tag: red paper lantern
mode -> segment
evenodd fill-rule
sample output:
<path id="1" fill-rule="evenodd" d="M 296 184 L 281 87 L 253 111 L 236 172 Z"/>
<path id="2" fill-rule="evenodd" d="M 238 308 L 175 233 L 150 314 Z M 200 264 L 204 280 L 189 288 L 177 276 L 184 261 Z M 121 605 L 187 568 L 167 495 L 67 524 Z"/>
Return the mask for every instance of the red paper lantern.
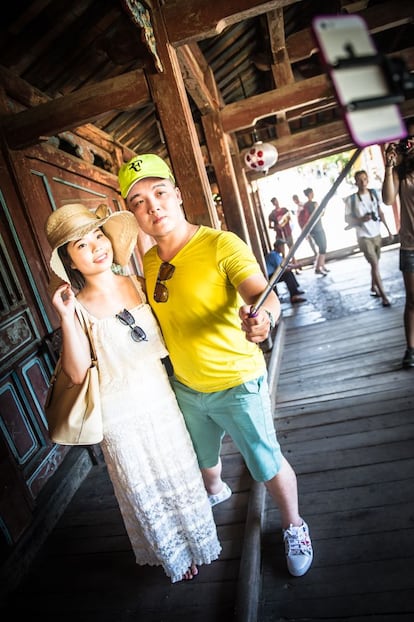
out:
<path id="1" fill-rule="evenodd" d="M 268 169 L 276 163 L 278 158 L 278 152 L 275 146 L 269 143 L 264 143 L 261 141 L 257 141 L 246 153 L 244 157 L 245 164 L 252 170 L 267 173 Z"/>

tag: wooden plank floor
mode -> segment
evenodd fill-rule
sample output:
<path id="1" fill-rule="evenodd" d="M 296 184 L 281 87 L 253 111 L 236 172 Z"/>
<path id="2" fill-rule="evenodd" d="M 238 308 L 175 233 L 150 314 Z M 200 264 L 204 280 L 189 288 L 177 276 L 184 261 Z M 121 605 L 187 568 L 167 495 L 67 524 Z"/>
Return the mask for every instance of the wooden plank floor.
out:
<path id="1" fill-rule="evenodd" d="M 258 622 L 273 622 L 295 620 L 317 621 L 389 622 L 414 620 L 414 401 L 413 394 L 414 370 L 401 370 L 401 360 L 405 349 L 402 322 L 404 297 L 396 250 L 390 249 L 383 253 L 381 271 L 393 303 L 392 308 L 383 308 L 379 301 L 369 297 L 369 274 L 363 259 L 357 256 L 332 264 L 330 276 L 318 279 L 310 271 L 297 277 L 306 290 L 308 302 L 297 309 L 288 308 L 285 315 L 286 331 L 276 401 L 276 423 L 283 450 L 298 474 L 301 513 L 309 523 L 315 551 L 314 563 L 308 574 L 300 578 L 292 578 L 285 569 L 279 515 L 266 497 L 262 546 L 262 592 Z"/>
<path id="2" fill-rule="evenodd" d="M 196 580 L 172 584 L 160 567 L 137 566 L 129 542 L 107 472 L 105 465 L 94 467 L 75 495 L 32 566 L 28 575 L 15 592 L 9 596 L 6 606 L 6 615 L 21 615 L 33 620 L 68 622 L 120 622 L 132 621 L 159 622 L 227 621 L 233 618 L 238 584 L 239 569 L 251 480 L 239 454 L 227 438 L 223 450 L 223 468 L 226 479 L 234 493 L 228 502 L 213 509 L 220 541 L 223 549 L 219 560 L 208 566 L 201 566 L 199 575 Z"/>
<path id="3" fill-rule="evenodd" d="M 309 574 L 296 580 L 286 572 L 278 511 L 266 502 L 262 546 L 261 598 L 257 622 L 275 622 L 283 620 L 343 620 L 378 622 L 413 619 L 414 599 L 412 563 L 414 555 L 413 450 L 413 372 L 399 370 L 404 348 L 402 325 L 403 290 L 396 248 L 384 251 L 381 265 L 385 283 L 394 306 L 385 310 L 369 294 L 369 271 L 364 259 L 357 256 L 328 264 L 332 271 L 327 278 L 317 278 L 309 268 L 297 276 L 306 293 L 307 303 L 293 307 L 287 302 L 282 303 L 286 332 L 276 406 L 276 425 L 283 450 L 297 471 L 302 513 L 310 525 L 315 547 L 315 562 Z M 227 439 L 223 451 L 224 476 L 235 492 L 229 501 L 213 509 L 223 550 L 220 560 L 202 568 L 196 580 L 171 585 L 161 569 L 136 566 L 105 466 L 93 467 L 33 564 L 25 580 L 11 596 L 1 616 L 5 621 L 22 615 L 33 621 L 52 622 L 225 622 L 234 621 L 239 574 L 251 480 L 233 443 Z M 243 612 L 238 611 L 237 622 L 243 620 Z"/>

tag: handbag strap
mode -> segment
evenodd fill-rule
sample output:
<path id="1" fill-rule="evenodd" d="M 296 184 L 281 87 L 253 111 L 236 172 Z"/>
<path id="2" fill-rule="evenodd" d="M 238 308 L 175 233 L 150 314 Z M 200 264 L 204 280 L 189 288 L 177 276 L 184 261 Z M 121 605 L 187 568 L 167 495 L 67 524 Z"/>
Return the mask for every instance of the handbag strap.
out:
<path id="1" fill-rule="evenodd" d="M 147 299 L 146 294 L 141 282 L 140 278 L 136 275 L 129 275 L 130 278 L 136 290 L 140 297 L 141 301 L 141 303 L 146 303 Z"/>
<path id="2" fill-rule="evenodd" d="M 81 325 L 88 338 L 90 346 L 91 354 L 92 361 L 96 364 L 97 360 L 91 329 L 89 318 L 85 312 L 81 304 L 75 299 L 75 311 L 77 315 Z"/>

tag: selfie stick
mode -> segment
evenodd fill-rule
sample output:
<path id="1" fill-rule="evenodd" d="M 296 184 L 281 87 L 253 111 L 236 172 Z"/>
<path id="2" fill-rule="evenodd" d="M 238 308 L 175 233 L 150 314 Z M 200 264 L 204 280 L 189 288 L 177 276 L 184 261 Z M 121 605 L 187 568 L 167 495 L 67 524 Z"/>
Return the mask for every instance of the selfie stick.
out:
<path id="1" fill-rule="evenodd" d="M 257 302 L 251 308 L 249 317 L 255 317 L 258 311 L 268 296 L 272 291 L 274 286 L 280 279 L 283 274 L 286 270 L 290 261 L 303 241 L 308 235 L 322 215 L 327 204 L 334 194 L 350 170 L 352 166 L 361 152 L 361 148 L 357 148 L 349 160 L 328 192 L 322 200 L 318 208 L 314 211 L 297 239 L 290 249 L 287 255 L 272 275 L 266 288 L 262 293 Z"/>

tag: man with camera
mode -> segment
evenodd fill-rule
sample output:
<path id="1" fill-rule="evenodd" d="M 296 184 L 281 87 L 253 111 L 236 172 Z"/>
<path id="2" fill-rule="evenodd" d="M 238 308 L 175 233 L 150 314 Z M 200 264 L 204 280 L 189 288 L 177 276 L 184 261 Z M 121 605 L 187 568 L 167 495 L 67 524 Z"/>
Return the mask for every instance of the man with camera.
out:
<path id="1" fill-rule="evenodd" d="M 355 173 L 354 177 L 357 188 L 357 192 L 349 196 L 345 200 L 345 220 L 349 227 L 354 227 L 356 232 L 359 247 L 371 268 L 371 295 L 381 298 L 383 307 L 390 307 L 390 302 L 385 293 L 379 269 L 379 262 L 381 250 L 381 222 L 384 224 L 390 237 L 392 235 L 384 216 L 381 206 L 379 197 L 374 189 L 368 188 L 368 176 L 365 170 L 360 170 Z"/>
<path id="2" fill-rule="evenodd" d="M 414 368 L 414 116 L 406 121 L 407 137 L 397 143 L 390 143 L 387 147 L 385 153 L 386 164 L 382 192 L 383 201 L 387 204 L 393 204 L 398 193 L 400 203 L 400 262 L 399 266 L 403 276 L 406 295 L 404 313 L 404 327 L 407 347 L 402 362 L 403 368 Z"/>

